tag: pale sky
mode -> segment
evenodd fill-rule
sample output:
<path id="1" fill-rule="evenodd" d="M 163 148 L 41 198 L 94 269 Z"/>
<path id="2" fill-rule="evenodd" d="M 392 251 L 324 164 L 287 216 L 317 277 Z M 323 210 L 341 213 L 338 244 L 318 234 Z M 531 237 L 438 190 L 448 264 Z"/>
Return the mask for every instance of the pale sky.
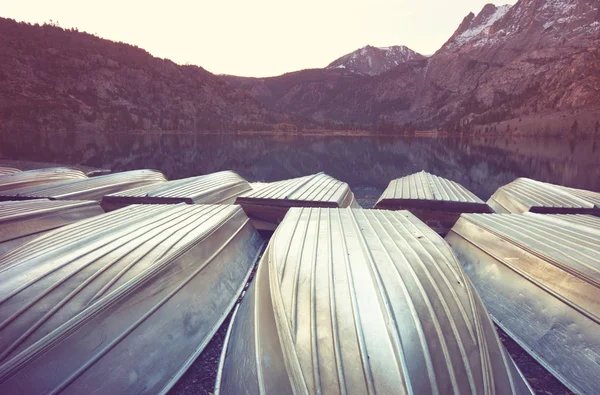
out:
<path id="1" fill-rule="evenodd" d="M 170 0 L 157 1 L 121 0 L 0 0 L 0 16 L 33 23 L 42 23 L 52 20 L 64 28 L 75 28 L 108 39 L 137 45 L 155 56 L 169 59 L 180 64 L 196 64 L 216 74 L 230 74 L 244 76 L 272 76 L 303 69 L 324 67 L 337 58 L 366 45 L 380 46 L 405 45 L 422 54 L 432 54 L 448 39 L 469 12 L 478 13 L 489 0 L 304 0 L 297 1 L 275 0 L 204 0 L 200 1 Z M 500 4 L 515 4 L 516 0 L 503 0 Z"/>

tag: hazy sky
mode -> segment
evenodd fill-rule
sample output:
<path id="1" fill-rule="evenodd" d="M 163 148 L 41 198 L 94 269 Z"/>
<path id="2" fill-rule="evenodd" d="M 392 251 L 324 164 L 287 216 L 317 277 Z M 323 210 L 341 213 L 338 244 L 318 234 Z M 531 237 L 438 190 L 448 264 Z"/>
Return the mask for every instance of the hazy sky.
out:
<path id="1" fill-rule="evenodd" d="M 133 44 L 145 49 L 155 56 L 167 58 L 181 64 L 189 63 L 199 65 L 214 73 L 248 76 L 270 76 L 307 68 L 323 67 L 340 56 L 366 45 L 382 46 L 405 45 L 422 54 L 432 54 L 446 41 L 470 11 L 478 13 L 489 0 L 305 0 L 296 1 L 276 0 L 204 0 L 200 1 L 166 0 L 161 1 L 115 0 L 91 1 L 87 0 L 0 0 L 0 16 L 35 23 L 57 21 L 64 28 L 76 27 L 81 30 L 109 39 Z M 516 0 L 505 0 L 501 3 L 515 4 Z"/>

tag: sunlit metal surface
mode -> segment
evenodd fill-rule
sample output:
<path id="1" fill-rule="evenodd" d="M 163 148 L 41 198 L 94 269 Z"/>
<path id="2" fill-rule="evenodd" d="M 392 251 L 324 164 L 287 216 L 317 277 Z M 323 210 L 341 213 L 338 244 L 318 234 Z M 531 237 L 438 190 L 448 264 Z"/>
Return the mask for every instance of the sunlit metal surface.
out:
<path id="1" fill-rule="evenodd" d="M 464 268 L 496 322 L 527 351 L 566 385 L 577 393 L 599 394 L 600 388 L 600 218 L 581 215 L 528 214 L 494 214 L 486 215 L 466 214 L 462 216 L 446 238 L 457 254 Z"/>
<path id="2" fill-rule="evenodd" d="M 87 179 L 87 176 L 79 170 L 61 167 L 54 168 L 49 168 L 34 170 L 24 171 L 0 176 L 0 191 L 4 191 L 12 189 L 21 188 L 73 180 Z"/>
<path id="3" fill-rule="evenodd" d="M 582 199 L 586 201 L 594 204 L 596 208 L 600 208 L 600 193 L 591 191 L 561 186 L 560 188 L 570 194 Z"/>
<path id="4" fill-rule="evenodd" d="M 158 184 L 167 181 L 161 172 L 154 170 L 135 170 L 76 180 L 66 180 L 61 182 L 44 185 L 29 186 L 20 188 L 7 190 L 0 192 L 0 200 L 31 199 L 44 198 L 66 200 L 72 199 L 79 200 L 91 200 L 100 201 L 105 194 L 116 192 L 136 187 Z"/>
<path id="5" fill-rule="evenodd" d="M 91 201 L 53 201 L 45 199 L 35 199 L 37 200 L 20 201 L 0 202 L 0 256 L 12 249 L 52 230 L 79 220 L 105 213 L 97 202 Z"/>
<path id="6" fill-rule="evenodd" d="M 532 393 L 529 387 L 501 344 L 487 312 L 449 247 L 442 238 L 407 211 L 301 208 L 292 208 L 275 232 L 259 266 L 257 276 L 238 309 L 223 356 L 216 391 L 222 394 L 344 394 L 448 394 Z"/>
<path id="7" fill-rule="evenodd" d="M 575 189 L 538 181 L 526 178 L 520 178 L 498 189 L 487 202 L 497 213 L 521 213 L 528 212 L 562 214 L 600 214 L 600 193 Z"/>
<path id="8" fill-rule="evenodd" d="M 21 172 L 21 170 L 15 168 L 9 167 L 1 167 L 0 165 L 0 176 L 3 175 L 17 173 Z"/>
<path id="9" fill-rule="evenodd" d="M 9 252 L 0 259 L 0 394 L 78 393 L 157 393 L 168 390 L 199 354 L 222 323 L 243 289 L 263 242 L 239 206 L 225 205 L 134 205 L 59 229 Z"/>
<path id="10" fill-rule="evenodd" d="M 165 183 L 142 187 L 106 195 L 101 202 L 105 210 L 111 210 L 133 204 L 173 204 L 177 203 L 198 204 L 230 204 L 234 202 L 236 197 L 253 189 L 248 182 L 236 173 L 232 171 L 222 171 L 201 176 L 169 181 Z"/>
<path id="11" fill-rule="evenodd" d="M 254 220 L 257 226 L 274 230 L 284 217 L 290 207 L 337 207 L 342 208 L 349 207 L 360 208 L 348 184 L 321 172 L 313 175 L 270 183 L 265 185 L 258 189 L 238 197 L 235 203 L 241 205 L 249 217 Z"/>
<path id="12" fill-rule="evenodd" d="M 492 212 L 491 208 L 474 194 L 458 183 L 426 172 L 421 172 L 397 179 L 392 180 L 376 204 L 375 209 L 400 210 L 405 209 L 410 211 L 420 219 L 439 233 L 445 235 L 458 219 L 461 213 L 488 213 Z"/>

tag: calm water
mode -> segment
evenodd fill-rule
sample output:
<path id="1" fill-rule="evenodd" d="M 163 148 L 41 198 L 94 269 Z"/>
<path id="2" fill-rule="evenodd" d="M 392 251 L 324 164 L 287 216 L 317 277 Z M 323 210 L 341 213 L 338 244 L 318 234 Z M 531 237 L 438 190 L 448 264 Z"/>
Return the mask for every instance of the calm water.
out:
<path id="1" fill-rule="evenodd" d="M 5 158 L 53 161 L 67 163 L 77 163 L 110 168 L 116 171 L 139 168 L 155 168 L 161 170 L 171 179 L 191 176 L 226 169 L 235 170 L 250 181 L 273 181 L 323 171 L 341 180 L 348 182 L 359 198 L 377 197 L 392 179 L 418 171 L 425 170 L 461 183 L 483 199 L 487 199 L 498 187 L 522 176 L 569 186 L 600 191 L 600 141 L 588 140 L 505 138 L 472 139 L 444 138 L 305 137 L 291 136 L 280 137 L 266 136 L 144 136 L 116 135 L 108 141 L 87 140 L 63 141 L 59 135 L 47 139 L 48 145 L 32 157 L 25 147 L 12 147 L 11 152 L 0 152 Z"/>

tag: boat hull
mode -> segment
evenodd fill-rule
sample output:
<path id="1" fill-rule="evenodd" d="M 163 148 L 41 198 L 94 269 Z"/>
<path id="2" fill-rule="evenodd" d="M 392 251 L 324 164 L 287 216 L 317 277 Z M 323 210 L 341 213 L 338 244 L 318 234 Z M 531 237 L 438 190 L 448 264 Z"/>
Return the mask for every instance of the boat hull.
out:
<path id="1" fill-rule="evenodd" d="M 487 203 L 498 214 L 520 214 L 528 212 L 546 214 L 587 214 L 600 216 L 600 194 L 591 191 L 579 190 L 525 178 L 519 178 L 514 181 L 499 188 L 490 198 Z"/>
<path id="2" fill-rule="evenodd" d="M 244 297 L 230 326 L 215 389 L 215 394 L 378 393 L 531 393 L 530 388 L 500 343 L 490 318 L 449 248 L 438 235 L 406 211 L 354 210 L 350 209 L 292 208 L 274 234 L 261 261 L 255 280 Z"/>
<path id="3" fill-rule="evenodd" d="M 408 210 L 414 215 L 442 236 L 446 235 L 459 218 L 462 213 L 491 213 L 492 209 L 486 204 L 440 201 L 406 200 L 390 200 L 392 199 L 379 202 L 375 205 L 374 209 L 395 210 Z"/>
<path id="4" fill-rule="evenodd" d="M 137 170 L 115 173 L 88 178 L 81 180 L 72 180 L 55 183 L 48 185 L 37 185 L 8 190 L 0 192 L 0 199 L 9 200 L 15 200 L 36 199 L 45 198 L 55 200 L 92 200 L 100 202 L 105 194 L 113 193 L 137 187 L 165 183 L 165 176 L 159 171 L 145 169 L 147 170 Z"/>
<path id="5" fill-rule="evenodd" d="M 66 202 L 54 202 L 42 199 L 33 201 L 0 203 L 0 256 L 9 251 L 54 229 L 88 218 L 105 213 L 97 202 L 80 202 L 76 201 Z M 13 212 L 18 209 L 18 214 Z"/>
<path id="6" fill-rule="evenodd" d="M 395 210 L 408 210 L 441 235 L 445 235 L 456 222 L 462 213 L 492 213 L 492 209 L 484 202 L 463 186 L 453 181 L 423 171 L 397 179 L 392 180 L 375 205 L 374 209 Z"/>
<path id="7" fill-rule="evenodd" d="M 314 175 L 266 184 L 254 191 L 236 198 L 236 204 L 241 205 L 257 229 L 268 231 L 274 231 L 285 216 L 290 208 L 295 207 L 346 208 L 360 208 L 353 193 L 347 184 L 333 178 L 323 173 L 319 173 Z"/>
<path id="8" fill-rule="evenodd" d="M 202 351 L 229 313 L 244 288 L 261 248 L 263 241 L 239 206 L 181 206 L 151 206 L 143 210 L 153 210 L 150 216 L 159 217 L 155 209 L 176 210 L 177 217 L 209 210 L 211 216 L 197 217 L 198 222 L 191 222 L 172 235 L 176 238 L 157 244 L 160 251 L 128 250 L 121 260 L 131 273 L 129 277 L 110 287 L 104 294 L 84 304 L 80 300 L 88 300 L 108 284 L 90 282 L 75 295 L 66 290 L 61 299 L 70 298 L 64 309 L 38 327 L 42 330 L 53 324 L 48 334 L 31 334 L 35 341 L 13 337 L 9 344 L 24 340 L 27 344 L 20 345 L 0 364 L 0 392 L 29 394 L 58 392 L 78 394 L 91 392 L 110 393 L 164 393 L 173 385 Z M 47 319 L 44 311 L 37 313 L 39 293 L 30 293 L 28 316 L 21 318 L 28 329 L 31 321 Z M 131 269 L 127 262 L 141 255 L 149 257 L 142 270 Z M 60 293 L 64 282 L 56 283 L 52 281 L 47 284 L 56 284 Z M 8 267 L 17 270 L 20 265 L 8 263 Z M 51 278 L 52 274 L 44 274 L 39 281 Z M 110 283 L 112 276 L 99 277 Z M 118 211 L 105 215 L 119 215 Z"/>
<path id="9" fill-rule="evenodd" d="M 112 194 L 106 194 L 102 200 L 102 207 L 108 212 L 134 204 L 177 204 L 181 203 L 192 204 L 233 204 L 238 196 L 253 189 L 248 182 L 236 173 L 231 171 L 222 171 L 205 175 L 169 181 L 165 183 L 152 186 L 132 189 Z"/>
<path id="10" fill-rule="evenodd" d="M 600 324 L 597 318 L 599 290 L 596 286 L 572 274 L 572 268 L 564 272 L 560 267 L 569 267 L 567 263 L 554 263 L 542 249 L 536 248 L 534 244 L 519 245 L 505 233 L 486 227 L 478 226 L 462 217 L 446 237 L 462 264 L 463 268 L 479 293 L 496 324 L 557 378 L 576 393 L 596 394 L 600 392 L 600 366 L 597 362 L 600 358 Z M 530 222 L 535 218 L 546 220 L 554 216 L 531 214 L 501 214 L 523 216 L 524 220 Z M 538 227 L 537 232 L 544 237 L 557 230 Z M 515 233 L 521 231 L 517 223 L 511 226 Z M 571 231 L 577 228 L 584 229 L 581 225 L 572 225 Z M 583 244 L 578 247 L 586 252 L 588 247 Z M 562 237 L 569 239 L 569 233 L 564 233 Z M 567 244 L 562 247 L 568 253 Z"/>
<path id="11" fill-rule="evenodd" d="M 11 190 L 18 188 L 25 188 L 44 185 L 49 185 L 67 181 L 72 181 L 86 179 L 88 178 L 82 171 L 71 168 L 66 168 L 59 167 L 55 168 L 49 168 L 25 171 L 3 175 L 0 176 L 0 192 Z"/>

